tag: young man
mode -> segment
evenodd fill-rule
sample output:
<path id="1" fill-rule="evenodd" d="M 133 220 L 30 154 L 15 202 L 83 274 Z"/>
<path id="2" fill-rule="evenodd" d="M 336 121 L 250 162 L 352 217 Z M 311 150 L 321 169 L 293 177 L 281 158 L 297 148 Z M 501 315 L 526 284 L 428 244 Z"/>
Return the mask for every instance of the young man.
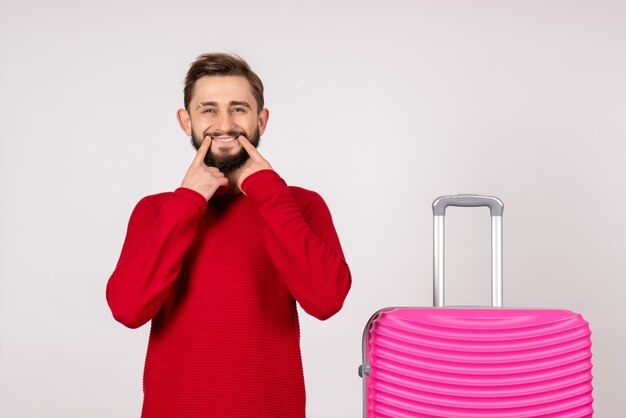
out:
<path id="1" fill-rule="evenodd" d="M 305 393 L 299 343 L 299 331 L 296 302 L 308 313 L 323 321 L 339 311 L 351 285 L 351 277 L 327 207 L 319 194 L 300 188 L 288 186 L 256 149 L 267 124 L 269 113 L 264 107 L 262 82 L 240 57 L 224 54 L 204 54 L 192 64 L 185 79 L 184 106 L 177 114 L 180 126 L 198 150 L 178 190 L 142 198 L 133 211 L 119 261 L 107 285 L 107 301 L 116 320 L 133 329 L 152 321 L 144 374 L 144 399 L 142 417 L 305 417 Z"/>

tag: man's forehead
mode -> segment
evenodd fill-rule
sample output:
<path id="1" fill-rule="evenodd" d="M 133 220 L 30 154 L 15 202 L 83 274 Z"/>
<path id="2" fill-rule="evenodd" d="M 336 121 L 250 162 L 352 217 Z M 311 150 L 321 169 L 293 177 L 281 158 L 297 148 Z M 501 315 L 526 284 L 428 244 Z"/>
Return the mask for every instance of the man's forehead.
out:
<path id="1" fill-rule="evenodd" d="M 194 93 L 192 101 L 198 104 L 202 102 L 207 102 L 228 103 L 232 101 L 253 101 L 254 98 L 250 84 L 244 76 L 204 76 L 197 80 L 194 87 Z"/>

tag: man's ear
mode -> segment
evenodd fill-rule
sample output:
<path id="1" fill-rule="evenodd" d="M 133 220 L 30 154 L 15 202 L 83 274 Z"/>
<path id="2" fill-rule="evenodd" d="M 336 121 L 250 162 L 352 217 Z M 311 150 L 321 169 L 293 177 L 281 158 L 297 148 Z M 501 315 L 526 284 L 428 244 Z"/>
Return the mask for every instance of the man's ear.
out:
<path id="1" fill-rule="evenodd" d="M 259 133 L 261 136 L 264 132 L 269 118 L 269 111 L 266 107 L 259 112 L 258 119 Z"/>
<path id="2" fill-rule="evenodd" d="M 186 109 L 182 108 L 177 111 L 177 118 L 180 126 L 187 136 L 190 137 L 192 136 L 192 132 L 190 116 Z"/>

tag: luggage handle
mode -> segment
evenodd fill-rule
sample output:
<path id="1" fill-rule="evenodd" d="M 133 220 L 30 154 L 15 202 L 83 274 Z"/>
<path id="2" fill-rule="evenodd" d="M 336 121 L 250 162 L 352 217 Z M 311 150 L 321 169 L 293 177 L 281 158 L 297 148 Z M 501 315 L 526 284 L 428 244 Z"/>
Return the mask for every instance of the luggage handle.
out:
<path id="1" fill-rule="evenodd" d="M 486 206 L 490 208 L 491 222 L 491 303 L 493 307 L 503 307 L 503 288 L 502 265 L 503 252 L 502 233 L 502 218 L 504 206 L 502 201 L 496 197 L 467 194 L 439 196 L 432 204 L 434 218 L 433 231 L 433 246 L 434 250 L 433 257 L 433 306 L 438 307 L 445 307 L 445 266 L 444 249 L 445 227 L 445 214 L 447 206 L 468 207 L 479 207 Z"/>

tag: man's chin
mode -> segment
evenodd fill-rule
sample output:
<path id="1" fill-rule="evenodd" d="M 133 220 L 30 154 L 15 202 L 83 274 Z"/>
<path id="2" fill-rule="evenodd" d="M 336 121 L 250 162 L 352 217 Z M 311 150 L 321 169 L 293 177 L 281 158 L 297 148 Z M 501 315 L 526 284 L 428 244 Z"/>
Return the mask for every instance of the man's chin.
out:
<path id="1" fill-rule="evenodd" d="M 226 155 L 220 154 L 216 155 L 213 153 L 207 154 L 204 161 L 207 166 L 212 166 L 217 168 L 223 173 L 227 174 L 236 170 L 243 166 L 249 158 L 249 156 L 245 150 L 246 149 L 241 148 L 238 152 Z"/>
<path id="2" fill-rule="evenodd" d="M 219 144 L 212 144 L 211 148 L 208 152 L 216 158 L 227 158 L 236 155 L 243 147 L 238 143 L 236 144 L 223 145 Z"/>

